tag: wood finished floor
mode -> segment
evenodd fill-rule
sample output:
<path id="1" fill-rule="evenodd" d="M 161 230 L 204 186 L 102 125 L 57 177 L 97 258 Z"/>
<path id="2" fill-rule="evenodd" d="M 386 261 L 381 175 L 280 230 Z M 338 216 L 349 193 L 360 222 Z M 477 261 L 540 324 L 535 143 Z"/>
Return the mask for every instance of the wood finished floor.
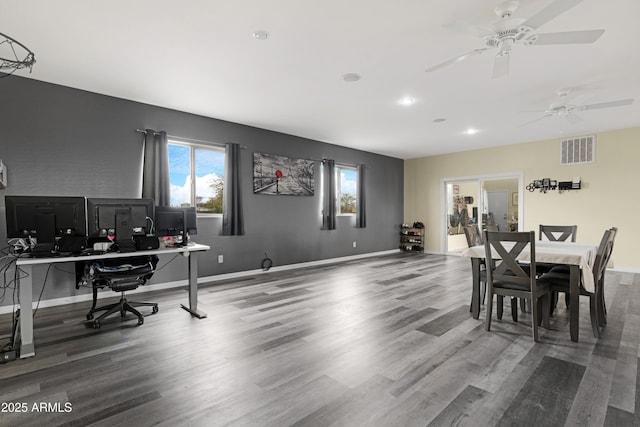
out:
<path id="1" fill-rule="evenodd" d="M 549 330 L 541 329 L 541 343 L 534 344 L 530 334 L 530 316 L 521 313 L 519 325 L 512 323 L 507 306 L 503 321 L 494 320 L 492 332 L 484 331 L 484 308 L 478 321 L 469 316 L 471 275 L 469 259 L 423 254 L 399 254 L 328 265 L 264 274 L 199 287 L 199 307 L 210 316 L 202 321 L 191 317 L 178 306 L 188 300 L 185 289 L 171 289 L 133 296 L 160 304 L 160 311 L 138 328 L 133 318 L 123 322 L 116 316 L 97 332 L 82 325 L 89 302 L 38 310 L 35 322 L 36 357 L 0 365 L 0 403 L 27 403 L 27 413 L 0 413 L 1 426 L 290 426 L 494 426 L 592 426 L 639 426 L 640 408 L 638 359 L 640 336 L 640 274 L 608 272 L 606 287 L 609 321 L 601 340 L 592 338 L 586 297 L 581 303 L 580 343 L 569 340 L 568 313 L 561 303 Z M 43 403 L 71 404 L 71 412 L 42 413 L 33 411 L 31 405 Z M 9 334 L 8 314 L 0 317 L 0 336 Z"/>

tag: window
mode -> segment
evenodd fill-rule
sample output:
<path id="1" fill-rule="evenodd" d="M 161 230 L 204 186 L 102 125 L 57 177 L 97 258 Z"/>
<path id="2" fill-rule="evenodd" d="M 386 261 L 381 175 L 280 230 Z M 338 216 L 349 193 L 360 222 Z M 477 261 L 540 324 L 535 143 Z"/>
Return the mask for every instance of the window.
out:
<path id="1" fill-rule="evenodd" d="M 336 166 L 336 179 L 337 187 L 336 192 L 338 199 L 338 214 L 355 214 L 357 211 L 357 171 L 355 168 L 340 166 Z"/>
<path id="2" fill-rule="evenodd" d="M 169 141 L 168 148 L 170 187 L 170 205 L 180 207 L 196 207 L 197 212 L 201 214 L 222 214 L 223 183 L 224 173 L 225 151 L 221 148 L 184 143 L 177 141 Z"/>

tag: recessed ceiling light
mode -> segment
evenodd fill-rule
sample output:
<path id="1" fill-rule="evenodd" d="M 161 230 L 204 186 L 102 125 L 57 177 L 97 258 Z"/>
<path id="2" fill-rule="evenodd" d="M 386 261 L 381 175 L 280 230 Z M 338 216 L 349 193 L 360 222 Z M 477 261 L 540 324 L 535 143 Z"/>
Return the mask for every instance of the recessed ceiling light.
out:
<path id="1" fill-rule="evenodd" d="M 253 32 L 252 35 L 255 39 L 260 40 L 267 40 L 269 37 L 269 33 L 265 31 L 261 30 L 260 30 Z"/>
<path id="2" fill-rule="evenodd" d="M 360 80 L 361 78 L 361 76 L 359 74 L 355 73 L 348 73 L 343 75 L 343 80 L 346 82 L 355 82 Z"/>
<path id="3" fill-rule="evenodd" d="M 402 98 L 398 101 L 400 105 L 407 106 L 409 106 L 415 103 L 416 101 L 416 99 L 408 96 Z"/>
<path id="4" fill-rule="evenodd" d="M 468 128 L 464 133 L 468 135 L 473 135 L 479 132 L 477 129 L 472 128 Z"/>
<path id="5" fill-rule="evenodd" d="M 433 120 L 433 122 L 438 123 L 440 123 L 446 121 L 446 118 L 437 118 Z"/>

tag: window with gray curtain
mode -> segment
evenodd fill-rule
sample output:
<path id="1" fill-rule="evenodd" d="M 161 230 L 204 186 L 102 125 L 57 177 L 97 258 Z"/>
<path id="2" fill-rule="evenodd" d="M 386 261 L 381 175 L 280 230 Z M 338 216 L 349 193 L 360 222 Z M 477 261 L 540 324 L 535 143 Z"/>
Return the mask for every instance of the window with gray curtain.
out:
<path id="1" fill-rule="evenodd" d="M 142 198 L 152 198 L 157 206 L 168 206 L 170 202 L 169 168 L 168 164 L 167 139 L 167 135 L 165 131 L 157 132 L 151 129 L 146 129 L 144 136 L 144 156 L 143 175 Z"/>
<path id="2" fill-rule="evenodd" d="M 323 191 L 322 226 L 322 230 L 334 230 L 336 227 L 336 198 L 335 165 L 335 160 L 328 159 L 323 161 L 322 174 Z"/>
<path id="3" fill-rule="evenodd" d="M 358 165 L 357 168 L 357 200 L 356 223 L 355 227 L 360 228 L 366 228 L 366 214 L 365 191 L 365 165 Z"/>
<path id="4" fill-rule="evenodd" d="M 200 144 L 182 141 L 178 139 L 169 139 L 168 148 L 170 188 L 170 205 L 178 207 L 183 206 L 196 207 L 197 214 L 223 214 L 223 198 L 225 158 L 225 149 L 216 145 Z"/>
<path id="5" fill-rule="evenodd" d="M 223 218 L 222 235 L 244 235 L 244 228 L 241 189 L 240 156 L 241 148 L 239 144 L 233 143 L 227 143 L 225 150 L 225 161 L 223 203 Z"/>

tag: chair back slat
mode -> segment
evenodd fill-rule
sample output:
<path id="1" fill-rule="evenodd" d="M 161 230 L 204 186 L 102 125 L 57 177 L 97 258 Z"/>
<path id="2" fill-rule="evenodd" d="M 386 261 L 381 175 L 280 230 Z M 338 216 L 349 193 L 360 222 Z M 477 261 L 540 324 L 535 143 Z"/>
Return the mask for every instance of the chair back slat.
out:
<path id="1" fill-rule="evenodd" d="M 485 249 L 485 258 L 490 265 L 488 271 L 493 281 L 507 281 L 527 285 L 530 289 L 532 283 L 535 278 L 535 234 L 533 231 L 529 232 L 498 232 L 484 231 Z M 528 247 L 530 254 L 530 262 L 529 267 L 526 271 L 518 261 L 518 258 L 521 254 Z M 494 259 L 494 253 L 499 259 Z"/>
<path id="2" fill-rule="evenodd" d="M 599 245 L 596 256 L 593 268 L 594 282 L 597 286 L 604 275 L 612 253 L 615 236 L 617 232 L 617 228 L 613 228 L 605 231 Z"/>
<path id="3" fill-rule="evenodd" d="M 471 247 L 483 244 L 482 237 L 476 224 L 471 224 L 463 227 L 466 239 L 469 247 Z"/>
<path id="4" fill-rule="evenodd" d="M 539 225 L 539 239 L 542 240 L 543 235 L 550 241 L 567 241 L 569 238 L 571 242 L 576 242 L 577 225 L 566 225 L 568 226 L 560 225 Z"/>

